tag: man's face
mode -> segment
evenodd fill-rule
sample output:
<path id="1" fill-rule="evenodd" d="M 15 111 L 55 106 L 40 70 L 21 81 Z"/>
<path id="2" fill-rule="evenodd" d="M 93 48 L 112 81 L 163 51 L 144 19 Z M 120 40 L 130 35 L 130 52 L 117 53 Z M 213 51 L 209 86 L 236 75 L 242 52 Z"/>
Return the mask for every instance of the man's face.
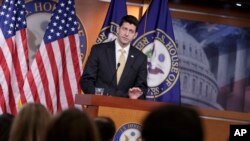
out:
<path id="1" fill-rule="evenodd" d="M 119 44 L 123 47 L 127 46 L 137 35 L 136 28 L 137 27 L 133 24 L 127 23 L 129 22 L 124 22 L 120 27 L 119 26 L 117 31 L 118 33 L 118 40 Z"/>

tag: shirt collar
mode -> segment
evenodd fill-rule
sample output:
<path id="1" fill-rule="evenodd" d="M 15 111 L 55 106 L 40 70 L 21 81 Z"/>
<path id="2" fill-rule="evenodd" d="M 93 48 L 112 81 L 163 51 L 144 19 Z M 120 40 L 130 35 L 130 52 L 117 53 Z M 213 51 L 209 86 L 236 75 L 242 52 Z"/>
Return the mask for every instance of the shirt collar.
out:
<path id="1" fill-rule="evenodd" d="M 121 50 L 122 48 L 116 39 L 115 42 L 116 52 L 119 52 L 120 48 Z M 126 53 L 128 53 L 130 48 L 130 44 L 127 45 L 127 46 L 122 49 L 124 49 Z"/>

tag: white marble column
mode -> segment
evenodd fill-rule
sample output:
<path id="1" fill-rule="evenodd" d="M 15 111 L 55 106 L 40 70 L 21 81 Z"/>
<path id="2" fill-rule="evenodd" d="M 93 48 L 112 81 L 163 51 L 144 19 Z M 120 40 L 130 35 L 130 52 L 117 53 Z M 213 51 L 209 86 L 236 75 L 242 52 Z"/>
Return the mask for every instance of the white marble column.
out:
<path id="1" fill-rule="evenodd" d="M 245 89 L 247 74 L 247 66 L 246 68 L 247 60 L 247 51 L 246 44 L 245 40 L 239 39 L 237 42 L 236 58 L 234 80 L 233 89 L 232 93 L 231 93 L 227 103 L 227 108 L 228 110 L 239 111 L 243 111 L 244 103 L 244 97 Z"/>
<path id="2" fill-rule="evenodd" d="M 222 107 L 226 108 L 227 102 L 227 97 L 230 92 L 229 81 L 230 78 L 228 76 L 229 70 L 228 72 L 229 66 L 229 56 L 228 51 L 230 47 L 230 44 L 228 43 L 219 44 L 222 46 L 218 46 L 219 53 L 218 58 L 218 63 L 217 80 L 217 84 L 219 88 L 219 92 L 217 100 L 219 104 L 221 104 Z"/>

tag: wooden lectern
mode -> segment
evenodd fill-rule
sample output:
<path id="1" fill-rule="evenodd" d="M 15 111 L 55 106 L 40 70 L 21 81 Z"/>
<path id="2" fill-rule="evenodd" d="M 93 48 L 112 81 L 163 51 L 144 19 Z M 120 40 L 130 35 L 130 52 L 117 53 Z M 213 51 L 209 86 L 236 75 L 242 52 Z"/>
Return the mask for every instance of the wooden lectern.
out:
<path id="1" fill-rule="evenodd" d="M 100 96 L 87 94 L 85 95 L 76 95 L 75 99 L 75 103 L 78 104 L 82 105 L 84 110 L 87 111 L 90 115 L 94 117 L 99 116 L 106 116 L 111 117 L 115 121 L 117 129 L 118 128 L 125 123 L 132 122 L 141 123 L 141 121 L 145 116 L 150 111 L 154 108 L 164 104 L 166 104 L 167 103 L 156 102 L 141 100 L 134 100 L 126 98 L 115 97 L 107 96 Z"/>
<path id="2" fill-rule="evenodd" d="M 84 95 L 76 95 L 75 99 L 75 103 L 82 105 L 83 109 L 89 113 L 92 117 L 101 116 L 107 116 L 112 118 L 115 122 L 117 129 L 123 125 L 127 123 L 136 123 L 140 124 L 146 115 L 153 109 L 167 103 L 141 100 L 134 100 L 126 98 L 115 97 L 107 96 L 99 96 L 86 94 Z M 230 124 L 250 124 L 250 114 L 244 113 L 224 111 L 213 110 L 209 109 L 194 108 L 200 113 L 204 126 L 205 141 L 228 141 L 229 137 L 230 128 Z"/>

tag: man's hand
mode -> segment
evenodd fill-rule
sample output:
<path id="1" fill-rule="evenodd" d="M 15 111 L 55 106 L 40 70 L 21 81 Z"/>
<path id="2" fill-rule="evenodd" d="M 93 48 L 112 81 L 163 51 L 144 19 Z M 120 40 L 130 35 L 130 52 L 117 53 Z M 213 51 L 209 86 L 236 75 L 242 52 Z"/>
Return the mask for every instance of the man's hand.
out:
<path id="1" fill-rule="evenodd" d="M 136 87 L 132 87 L 134 88 L 130 88 L 128 94 L 130 99 L 138 99 L 143 93 L 140 88 Z"/>

